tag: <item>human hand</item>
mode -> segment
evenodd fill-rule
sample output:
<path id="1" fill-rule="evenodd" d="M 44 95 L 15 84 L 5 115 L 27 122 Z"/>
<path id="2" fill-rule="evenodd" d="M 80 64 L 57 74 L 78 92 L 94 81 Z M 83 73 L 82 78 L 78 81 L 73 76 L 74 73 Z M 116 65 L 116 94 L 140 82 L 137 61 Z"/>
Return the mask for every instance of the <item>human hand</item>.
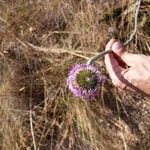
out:
<path id="1" fill-rule="evenodd" d="M 144 93 L 148 95 L 150 95 L 150 56 L 148 56 L 137 54 L 131 54 L 126 52 L 125 49 L 122 44 L 114 39 L 113 39 L 109 41 L 106 47 L 106 50 L 113 50 L 114 53 L 110 53 L 106 55 L 105 56 L 105 60 L 106 68 L 108 72 L 113 84 L 120 89 L 124 90 L 123 89 L 135 91 L 139 91 Z"/>

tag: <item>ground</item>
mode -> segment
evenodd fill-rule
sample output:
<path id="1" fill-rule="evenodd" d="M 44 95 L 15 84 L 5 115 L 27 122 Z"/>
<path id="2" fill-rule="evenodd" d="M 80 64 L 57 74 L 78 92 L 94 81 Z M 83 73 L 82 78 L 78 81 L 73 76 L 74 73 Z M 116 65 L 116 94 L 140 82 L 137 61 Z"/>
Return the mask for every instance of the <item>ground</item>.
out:
<path id="1" fill-rule="evenodd" d="M 13 0 L 0 0 L 0 149 L 5 150 L 40 150 L 59 149 L 64 150 L 68 149 L 83 150 L 128 150 L 150 150 L 150 98 L 138 92 L 121 91 L 114 87 L 107 73 L 103 59 L 97 61 L 94 65 L 109 79 L 100 91 L 100 95 L 97 99 L 89 101 L 74 97 L 67 87 L 66 80 L 69 71 L 74 64 L 80 63 L 84 63 L 91 57 L 105 49 L 106 43 L 111 39 L 108 35 L 108 29 L 111 27 L 115 28 L 118 32 L 119 39 L 123 42 L 127 40 L 134 27 L 134 0 L 111 0 L 109 1 L 91 0 Z M 131 53 L 150 55 L 150 34 L 149 30 L 150 20 L 150 4 L 149 0 L 143 0 L 141 4 L 138 20 L 138 30 L 133 40 L 126 49 Z"/>

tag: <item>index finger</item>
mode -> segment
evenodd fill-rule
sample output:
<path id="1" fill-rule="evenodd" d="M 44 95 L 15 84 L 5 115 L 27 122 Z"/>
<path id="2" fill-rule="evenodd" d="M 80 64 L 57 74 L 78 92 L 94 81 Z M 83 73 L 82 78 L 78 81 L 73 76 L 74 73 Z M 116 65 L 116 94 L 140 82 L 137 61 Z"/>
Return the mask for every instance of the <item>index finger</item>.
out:
<path id="1" fill-rule="evenodd" d="M 114 77 L 116 70 L 118 73 L 118 71 L 123 69 L 120 67 L 118 62 L 117 59 L 115 59 L 114 53 L 110 53 L 106 55 L 105 56 L 105 60 L 106 68 L 108 72 L 110 75 L 111 77 L 113 75 Z M 106 52 L 108 50 L 112 50 L 113 45 L 116 41 L 117 40 L 113 39 L 111 40 L 110 40 L 106 46 L 106 50 L 105 48 Z"/>
<path id="2" fill-rule="evenodd" d="M 122 72 L 123 72 L 126 70 L 120 66 L 116 58 L 115 57 L 116 54 L 114 53 L 110 53 L 106 55 L 105 56 L 105 60 L 106 68 L 112 80 L 113 84 L 121 88 L 125 86 L 124 81 L 123 83 L 123 79 Z M 113 48 L 113 44 L 117 41 L 113 39 L 109 41 L 107 45 L 105 50 L 114 50 Z M 118 48 L 117 45 L 116 48 Z"/>

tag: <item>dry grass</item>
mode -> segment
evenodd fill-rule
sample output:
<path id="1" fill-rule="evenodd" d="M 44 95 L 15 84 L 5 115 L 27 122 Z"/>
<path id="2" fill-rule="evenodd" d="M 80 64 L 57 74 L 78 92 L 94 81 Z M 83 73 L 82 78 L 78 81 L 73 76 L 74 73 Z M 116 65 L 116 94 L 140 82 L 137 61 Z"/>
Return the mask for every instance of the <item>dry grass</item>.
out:
<path id="1" fill-rule="evenodd" d="M 73 64 L 80 62 L 84 62 L 98 52 L 103 50 L 109 38 L 107 32 L 109 27 L 116 27 L 122 40 L 125 41 L 130 34 L 133 28 L 133 0 L 110 1 L 86 0 L 53 0 L 0 0 L 0 149 L 5 150 L 28 150 L 33 149 L 37 150 L 60 149 L 90 150 L 107 149 L 121 150 L 127 148 L 136 149 L 135 145 L 141 142 L 140 146 L 138 145 L 141 149 L 148 148 L 149 140 L 148 132 L 150 128 L 149 115 L 148 113 L 144 115 L 145 109 L 141 111 L 142 104 L 146 102 L 148 111 L 150 106 L 147 98 L 138 93 L 123 93 L 114 88 L 110 80 L 102 89 L 101 96 L 94 101 L 84 101 L 73 96 L 68 90 L 66 86 L 66 78 L 68 71 Z M 144 0 L 140 10 L 139 23 L 139 28 L 136 37 L 127 50 L 131 52 L 141 53 L 150 55 L 150 35 L 149 28 L 150 14 L 149 10 L 150 6 L 148 0 Z M 106 73 L 104 63 L 100 61 L 96 64 L 105 75 Z"/>

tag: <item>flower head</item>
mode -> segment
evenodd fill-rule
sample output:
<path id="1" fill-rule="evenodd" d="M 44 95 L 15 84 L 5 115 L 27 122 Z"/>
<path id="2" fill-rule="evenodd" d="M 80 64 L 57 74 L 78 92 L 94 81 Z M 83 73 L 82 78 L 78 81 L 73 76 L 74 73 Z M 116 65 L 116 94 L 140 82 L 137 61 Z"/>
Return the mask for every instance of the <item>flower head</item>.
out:
<path id="1" fill-rule="evenodd" d="M 78 64 L 74 66 L 69 73 L 67 80 L 67 84 L 70 91 L 76 96 L 78 96 L 85 99 L 92 99 L 96 97 L 98 95 L 101 85 L 105 82 L 106 78 L 103 76 L 101 74 L 93 65 L 85 64 Z"/>

